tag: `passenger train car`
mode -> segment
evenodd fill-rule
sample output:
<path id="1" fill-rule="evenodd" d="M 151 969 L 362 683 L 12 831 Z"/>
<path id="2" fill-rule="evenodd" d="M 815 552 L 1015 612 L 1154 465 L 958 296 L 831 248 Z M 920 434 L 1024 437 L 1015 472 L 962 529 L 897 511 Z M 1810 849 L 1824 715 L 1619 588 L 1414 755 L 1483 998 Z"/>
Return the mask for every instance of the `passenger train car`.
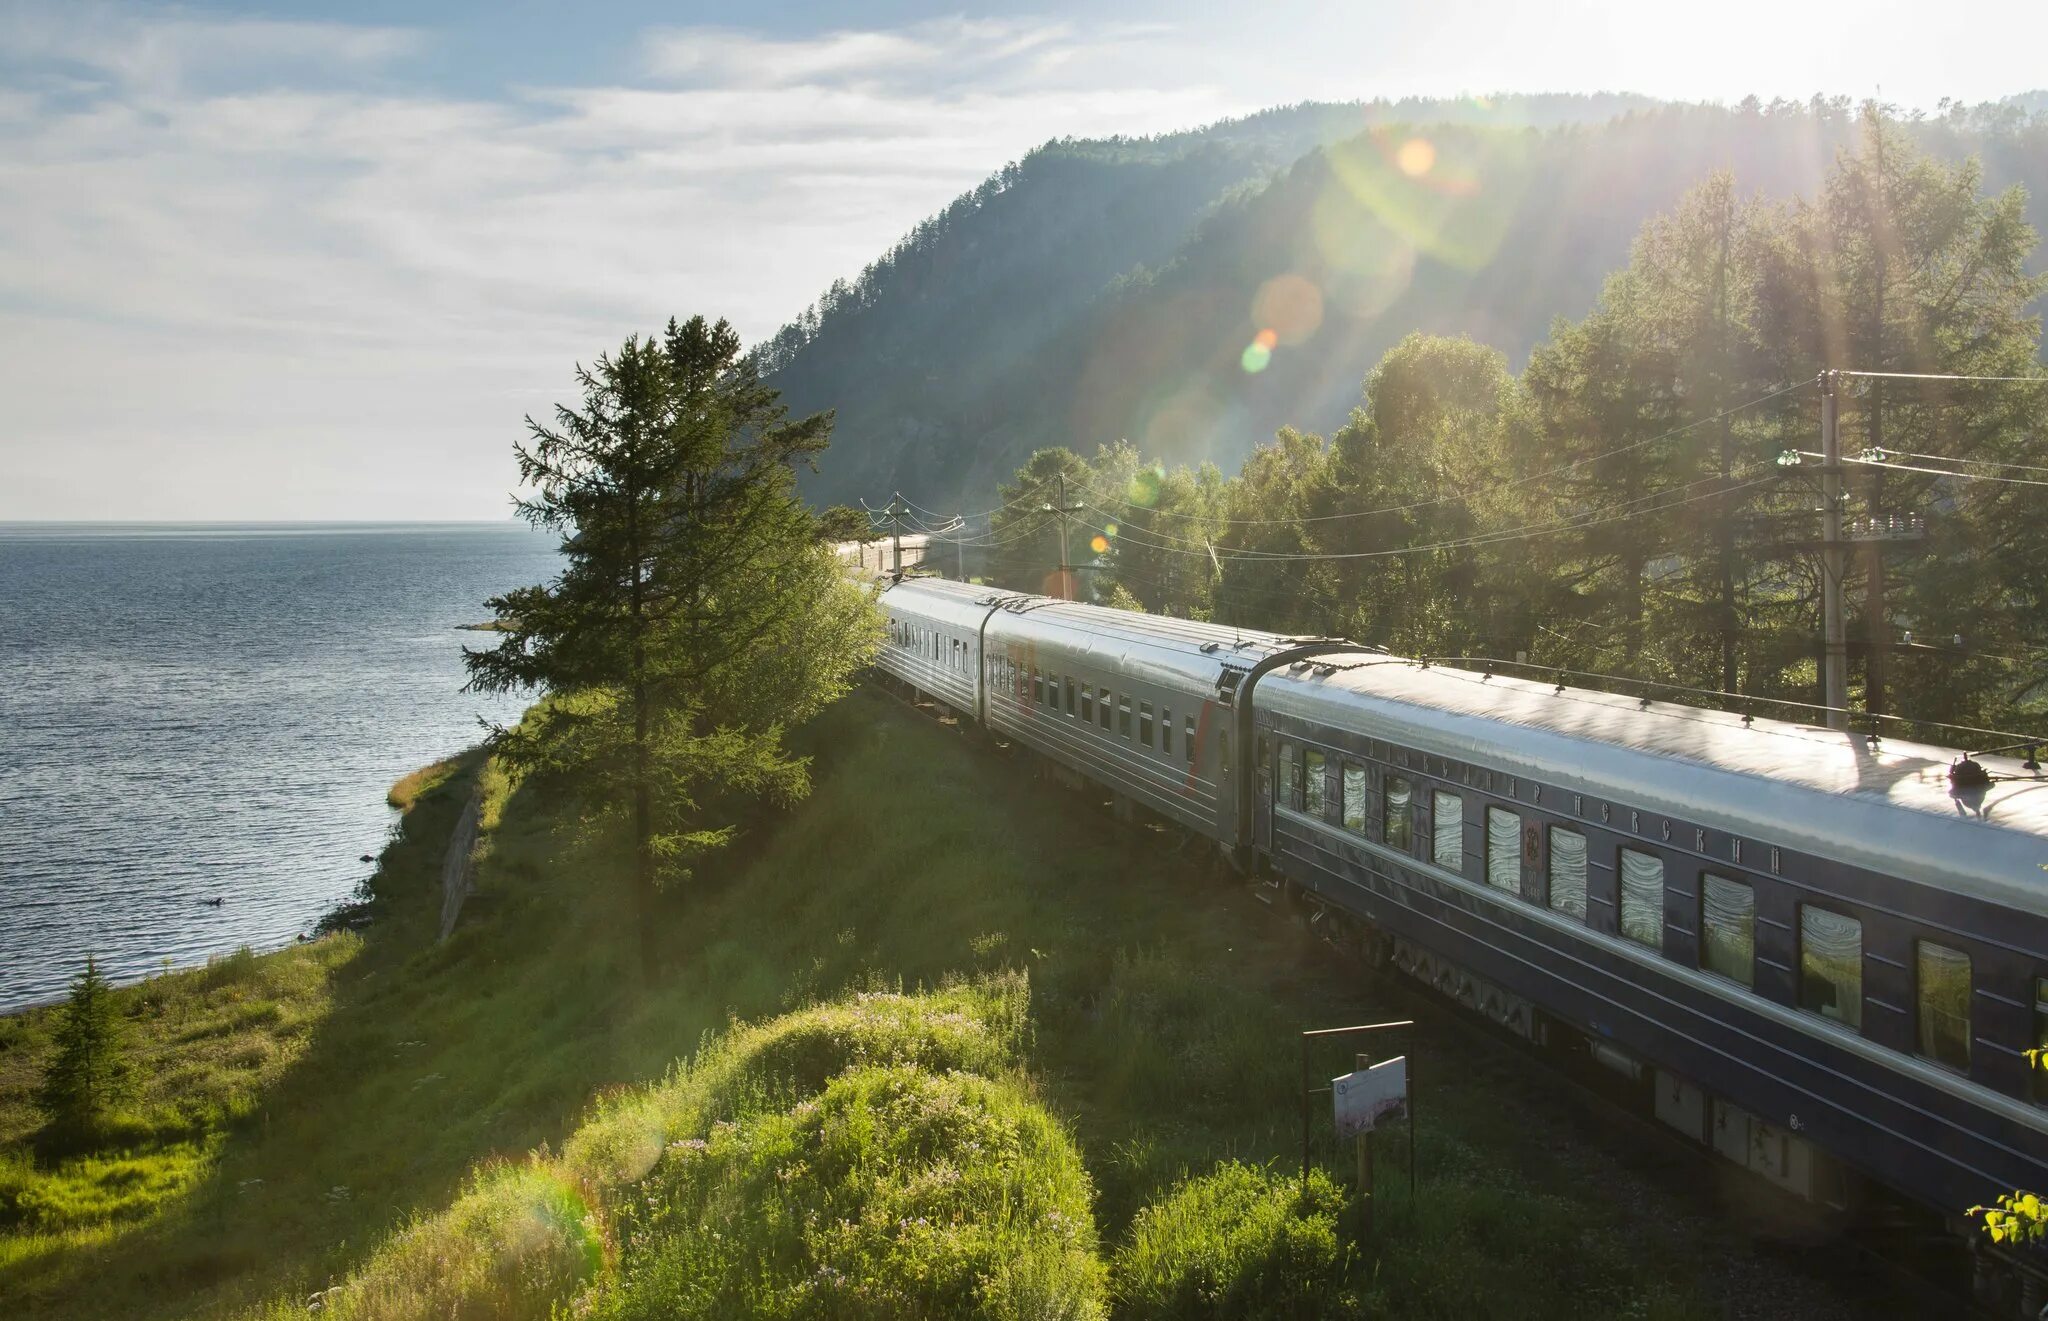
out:
<path id="1" fill-rule="evenodd" d="M 2048 1079 L 2024 1054 L 2048 1044 L 2048 778 L 2015 762 L 1983 758 L 1990 783 L 1952 788 L 1950 751 L 1415 662 L 1330 639 L 1299 639 L 1102 608 L 937 579 L 911 578 L 881 594 L 890 632 L 879 665 L 890 676 L 1063 768 L 1214 842 L 1246 873 L 1272 879 L 1368 957 L 1397 966 L 1533 1041 L 1579 1049 L 1634 1082 L 1657 1119 L 1797 1196 L 1840 1207 L 1866 1180 L 1949 1216 L 2016 1187 L 2048 1192 Z"/>

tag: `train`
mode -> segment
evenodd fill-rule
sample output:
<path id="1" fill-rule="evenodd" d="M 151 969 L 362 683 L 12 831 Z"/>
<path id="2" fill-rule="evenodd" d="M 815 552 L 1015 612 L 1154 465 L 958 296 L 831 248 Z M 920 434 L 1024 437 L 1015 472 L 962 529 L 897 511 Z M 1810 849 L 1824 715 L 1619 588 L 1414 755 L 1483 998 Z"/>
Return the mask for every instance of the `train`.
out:
<path id="1" fill-rule="evenodd" d="M 1608 1069 L 1656 1121 L 1800 1200 L 1841 1210 L 1873 1193 L 1935 1212 L 1976 1258 L 1980 1289 L 2020 1296 L 2029 1316 L 2046 1301 L 2038 1257 L 1980 1248 L 1963 1212 L 2016 1188 L 2048 1193 L 2048 1075 L 2027 1054 L 2048 1045 L 2048 784 L 2032 758 L 1960 757 L 1952 750 L 1390 655 L 1343 639 L 1294 637 L 1105 607 L 935 577 L 897 577 L 878 593 L 886 631 L 876 667 L 889 681 L 1042 758 L 1044 765 L 1208 841 L 1229 864 L 1375 966 L 1395 968 L 1534 1044 L 1570 1049 Z"/>

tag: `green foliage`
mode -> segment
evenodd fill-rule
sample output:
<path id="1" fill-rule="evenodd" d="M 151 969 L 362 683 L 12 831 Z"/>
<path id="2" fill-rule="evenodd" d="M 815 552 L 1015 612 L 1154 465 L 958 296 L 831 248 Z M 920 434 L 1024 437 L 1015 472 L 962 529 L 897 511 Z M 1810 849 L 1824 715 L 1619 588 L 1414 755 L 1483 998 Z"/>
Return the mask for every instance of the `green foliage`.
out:
<path id="1" fill-rule="evenodd" d="M 807 791 L 806 763 L 785 750 L 782 734 L 842 693 L 879 638 L 879 624 L 796 496 L 794 470 L 826 447 L 832 418 L 823 412 L 794 422 L 758 378 L 730 325 L 694 318 L 654 338 L 634 337 L 578 374 L 583 407 L 557 407 L 552 427 L 529 419 L 530 441 L 516 447 L 522 481 L 537 493 L 517 506 L 527 522 L 562 534 L 563 572 L 554 582 L 518 589 L 488 603 L 507 627 L 495 649 L 465 652 L 474 688 L 492 691 L 544 688 L 559 698 L 496 742 L 509 764 L 601 808 L 630 814 L 643 965 L 654 961 L 653 896 L 658 884 L 686 880 L 701 857 L 729 842 L 735 828 L 724 802 L 760 798 L 787 803 Z"/>
<path id="2" fill-rule="evenodd" d="M 1344 424 L 1368 366 L 1416 329 L 1469 333 L 1519 365 L 1560 316 L 1579 317 L 1596 302 L 1610 273 L 1627 263 L 1637 230 L 1717 169 L 1733 167 L 1743 197 L 1815 195 L 1838 148 L 1855 143 L 1858 118 L 1848 100 L 1819 98 L 1724 107 L 1662 104 L 1639 98 L 1533 98 L 1296 106 L 1161 139 L 1047 143 L 922 222 L 856 279 L 838 283 L 759 351 L 765 374 L 795 408 L 835 407 L 837 443 L 808 489 L 820 502 L 901 491 L 932 508 L 987 508 L 986 493 L 1037 450 L 1065 443 L 1081 453 L 1121 436 L 1170 468 L 1213 462 L 1235 471 L 1258 440 L 1288 425 L 1329 435 Z M 1898 125 L 1914 148 L 1951 163 L 1977 156 L 1990 192 L 2024 184 L 2031 223 L 2048 220 L 2048 118 L 2018 106 L 1951 107 Z M 1320 323 L 1278 344 L 1263 372 L 1246 373 L 1240 355 L 1262 327 L 1260 295 L 1269 280 L 1293 274 L 1318 292 Z M 1431 144 L 1435 163 L 1412 178 L 1395 168 L 1410 138 Z"/>
<path id="3" fill-rule="evenodd" d="M 1969 1217 L 1983 1222 L 1983 1230 L 1993 1243 L 2015 1243 L 2038 1242 L 2048 1237 L 2048 1204 L 2035 1194 L 2017 1192 L 2000 1196 L 1994 1206 L 1972 1206 L 1967 1213 Z"/>
<path id="4" fill-rule="evenodd" d="M 593 1312 L 607 1318 L 894 1317 L 1088 1318 L 1102 1316 L 1102 1270 L 1095 1256 L 1088 1181 L 1071 1141 L 1013 1082 L 899 1066 L 858 1068 L 831 1080 L 817 1097 L 786 1111 L 713 1127 L 707 1138 L 673 1144 L 634 1198 L 622 1203 L 620 1280 Z"/>
<path id="5" fill-rule="evenodd" d="M 1497 349 L 1470 339 L 1410 333 L 1379 358 L 1348 421 L 1328 438 L 1284 425 L 1226 481 L 1210 465 L 1168 467 L 1175 446 L 1107 445 L 1090 458 L 1042 450 L 1003 487 L 988 562 L 1009 585 L 1036 590 L 1056 554 L 1055 520 L 1028 498 L 1059 470 L 1087 504 L 1070 536 L 1109 541 L 1093 598 L 1275 631 L 1347 636 L 1410 656 L 1522 658 L 1534 665 L 1802 702 L 1814 700 L 1820 494 L 1810 468 L 1777 466 L 1777 454 L 1817 446 L 1819 397 L 1811 383 L 1822 368 L 2026 377 L 2041 375 L 2035 237 L 2018 190 L 1987 197 L 1976 162 L 1946 163 L 1914 147 L 1917 132 L 1867 107 L 1811 200 L 1774 205 L 1742 197 L 1734 174 L 1714 173 L 1645 225 L 1583 319 L 1556 322 L 1518 377 Z M 1854 573 L 1845 594 L 1852 620 L 1877 600 L 1876 646 L 1861 648 L 1863 699 L 1874 708 L 1963 724 L 2021 726 L 2048 716 L 2048 528 L 2029 489 L 1982 478 L 2048 462 L 2048 388 L 1844 378 L 1841 443 L 1851 457 L 1871 445 L 1917 466 L 1959 467 L 1976 479 L 1860 467 L 1847 513 L 1927 513 L 1928 539 L 1886 546 L 1883 574 Z M 1345 170 L 1346 146 L 1282 186 L 1321 189 Z M 1462 250 L 1480 229 L 1438 235 Z M 1368 182 L 1400 192 L 1380 164 Z"/>
<path id="6" fill-rule="evenodd" d="M 435 1216 L 417 1217 L 397 1231 L 358 1274 L 315 1295 L 321 1316 L 340 1321 L 550 1321 L 563 1301 L 599 1275 L 605 1255 L 597 1221 L 579 1189 L 544 1159 L 492 1164 L 477 1172 L 449 1209 Z M 263 1314 L 278 1321 L 307 1314 L 300 1306 L 277 1303 Z"/>
<path id="7" fill-rule="evenodd" d="M 1350 1226 L 1341 1225 L 1346 1197 L 1322 1170 L 1313 1171 L 1305 1193 L 1299 1177 L 1230 1160 L 1208 1174 L 1184 1181 L 1138 1215 L 1112 1266 L 1112 1289 L 1119 1315 L 1132 1321 L 1196 1321 L 1207 1318 L 1276 1321 L 1306 1316 L 1335 1317 L 1359 1314 L 1360 1302 L 1353 1277 L 1363 1259 Z"/>
<path id="8" fill-rule="evenodd" d="M 83 970 L 74 980 L 54 1034 L 55 1054 L 46 1067 L 35 1101 L 47 1117 L 50 1136 L 60 1145 L 89 1145 L 105 1138 L 117 1107 L 133 1098 L 137 1089 L 134 1065 L 129 1053 L 129 1034 L 110 985 L 90 955 Z"/>

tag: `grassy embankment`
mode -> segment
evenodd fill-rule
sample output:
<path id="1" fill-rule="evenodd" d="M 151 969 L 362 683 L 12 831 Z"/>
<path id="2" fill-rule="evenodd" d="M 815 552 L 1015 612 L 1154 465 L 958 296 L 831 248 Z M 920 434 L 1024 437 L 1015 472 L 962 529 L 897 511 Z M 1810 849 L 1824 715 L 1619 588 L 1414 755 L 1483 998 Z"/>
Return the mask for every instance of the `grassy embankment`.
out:
<path id="1" fill-rule="evenodd" d="M 481 1314 L 517 1293 L 564 1294 L 595 1269 L 622 1277 L 599 1301 L 614 1316 L 734 1299 L 736 1256 L 681 1246 L 661 1223 L 720 1224 L 775 1261 L 817 1264 L 803 1228 L 749 1210 L 782 1203 L 855 1209 L 854 1228 L 939 1193 L 841 1178 L 854 1165 L 900 1170 L 960 1164 L 980 1122 L 1027 1146 L 1017 1178 L 1043 1177 L 1076 1239 L 1046 1240 L 1043 1214 L 1002 1221 L 1008 1176 L 930 1207 L 998 1227 L 977 1244 L 933 1240 L 931 1256 L 892 1257 L 901 1234 L 843 1244 L 848 1260 L 936 1270 L 941 1263 L 1040 1256 L 1039 1284 L 1128 1316 L 1252 1315 L 1276 1274 L 1319 1290 L 1315 1306 L 1390 1315 L 1702 1316 L 1693 1233 L 1581 1164 L 1585 1154 L 1501 1102 L 1502 1061 L 1450 1039 L 1430 1039 L 1420 1207 L 1409 1208 L 1398 1164 L 1384 1160 L 1379 1233 L 1363 1253 L 1346 1254 L 1343 1192 L 1325 1186 L 1307 1217 L 1280 1184 L 1226 1162 L 1287 1163 L 1297 1142 L 1295 1029 L 1382 1014 L 1373 991 L 1265 909 L 1187 866 L 1170 836 L 1122 827 L 1080 800 L 864 693 L 844 702 L 809 734 L 822 753 L 814 798 L 675 907 L 668 931 L 675 971 L 649 989 L 636 977 L 618 841 L 497 780 L 489 786 L 478 903 L 449 944 L 433 946 L 436 853 L 467 790 L 467 768 L 421 794 L 379 874 L 379 922 L 358 946 L 336 941 L 326 967 L 331 1002 L 297 1054 L 249 1103 L 263 1120 L 233 1126 L 193 1187 L 141 1222 L 57 1239 L 16 1236 L 0 1249 L 0 1292 L 58 1317 L 218 1313 L 345 1283 L 328 1310 L 377 1316 L 430 1279 L 467 1292 Z M 828 1019 L 864 1013 L 848 994 L 951 984 L 950 1000 L 871 1000 L 887 1049 Z M 825 1123 L 869 1135 L 806 1170 L 801 1197 L 785 1183 L 794 1156 L 823 1144 Z M 923 1132 L 904 1110 L 974 1119 L 891 1155 L 879 1134 Z M 838 1044 L 757 1070 L 763 1043 L 822 1034 Z M 962 1020 L 989 1027 L 972 1051 L 945 1037 Z M 697 1061 L 651 1092 L 619 1087 L 660 1077 L 697 1047 Z M 905 1058 L 960 1071 L 898 1076 Z M 1075 1203 L 1072 1178 L 1084 1166 L 1094 1196 Z M 1265 1298 L 1273 1315 L 1299 1313 L 1306 1301 Z"/>

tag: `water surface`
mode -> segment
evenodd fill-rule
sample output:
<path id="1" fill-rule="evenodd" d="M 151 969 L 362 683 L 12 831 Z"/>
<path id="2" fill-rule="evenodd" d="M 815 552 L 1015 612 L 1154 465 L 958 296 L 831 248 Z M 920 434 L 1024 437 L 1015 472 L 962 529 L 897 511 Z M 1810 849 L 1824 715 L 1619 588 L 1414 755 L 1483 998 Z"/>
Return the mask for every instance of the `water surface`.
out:
<path id="1" fill-rule="evenodd" d="M 393 822 L 383 793 L 398 776 L 477 741 L 478 717 L 513 718 L 524 701 L 463 695 L 462 645 L 487 646 L 493 636 L 455 629 L 486 618 L 485 598 L 554 572 L 553 541 L 514 524 L 188 525 L 0 524 L 0 1010 L 57 996 L 89 951 L 121 979 L 248 945 L 287 943 L 354 892 Z"/>

